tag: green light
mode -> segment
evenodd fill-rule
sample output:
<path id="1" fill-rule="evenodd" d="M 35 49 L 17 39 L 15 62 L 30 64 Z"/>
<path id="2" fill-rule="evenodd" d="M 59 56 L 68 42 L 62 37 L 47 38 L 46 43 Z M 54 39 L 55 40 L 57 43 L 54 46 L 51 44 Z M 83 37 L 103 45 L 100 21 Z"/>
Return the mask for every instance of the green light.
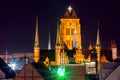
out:
<path id="1" fill-rule="evenodd" d="M 59 67 L 57 71 L 57 74 L 60 76 L 64 76 L 65 72 L 65 68 L 63 67 Z"/>

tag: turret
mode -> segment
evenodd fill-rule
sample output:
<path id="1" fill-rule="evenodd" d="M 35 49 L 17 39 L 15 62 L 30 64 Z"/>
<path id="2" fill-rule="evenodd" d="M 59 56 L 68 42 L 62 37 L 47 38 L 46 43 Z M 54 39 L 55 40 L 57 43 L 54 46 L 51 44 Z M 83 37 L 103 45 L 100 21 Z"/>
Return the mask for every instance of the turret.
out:
<path id="1" fill-rule="evenodd" d="M 117 59 L 117 47 L 115 41 L 113 41 L 112 43 L 111 41 L 111 46 L 112 54 L 112 58 L 113 60 Z"/>

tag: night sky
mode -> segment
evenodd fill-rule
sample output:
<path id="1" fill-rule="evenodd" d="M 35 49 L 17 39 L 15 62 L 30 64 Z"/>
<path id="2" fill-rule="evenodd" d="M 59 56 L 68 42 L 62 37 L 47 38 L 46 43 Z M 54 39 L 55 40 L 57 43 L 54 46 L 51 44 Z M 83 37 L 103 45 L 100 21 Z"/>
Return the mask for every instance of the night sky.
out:
<path id="1" fill-rule="evenodd" d="M 95 46 L 97 29 L 97 22 L 99 19 L 100 25 L 100 36 L 101 40 L 102 48 L 108 49 L 110 45 L 111 41 L 115 40 L 118 47 L 119 52 L 120 50 L 120 28 L 119 30 L 120 24 L 120 7 L 119 2 L 115 2 L 115 0 L 68 0 L 2 0 L 4 1 L 0 1 L 0 53 L 4 53 L 6 49 L 7 49 L 9 53 L 14 53 L 29 52 L 33 52 L 34 43 L 35 27 L 35 17 L 38 16 L 39 18 L 39 30 L 40 48 L 43 49 L 47 49 L 48 41 L 48 32 L 50 28 L 51 36 L 51 40 L 52 48 L 56 47 L 55 46 L 56 33 L 57 17 L 62 18 L 68 6 L 70 5 L 73 7 L 77 14 L 80 18 L 81 27 L 82 31 L 82 41 L 83 49 L 87 49 L 87 47 L 88 47 L 90 40 L 93 45 L 94 46 Z"/>

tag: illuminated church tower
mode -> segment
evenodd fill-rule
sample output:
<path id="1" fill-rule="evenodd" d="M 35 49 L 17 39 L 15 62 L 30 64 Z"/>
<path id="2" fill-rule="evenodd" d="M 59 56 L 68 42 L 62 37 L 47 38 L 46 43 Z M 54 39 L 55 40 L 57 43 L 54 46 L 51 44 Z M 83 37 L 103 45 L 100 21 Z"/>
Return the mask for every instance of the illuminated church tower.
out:
<path id="1" fill-rule="evenodd" d="M 64 16 L 64 17 L 60 19 L 60 29 L 59 27 L 60 31 L 59 35 L 60 39 L 60 44 L 64 45 L 66 49 L 67 47 L 68 50 L 72 50 L 73 48 L 73 42 L 75 41 L 73 41 L 75 37 L 76 34 L 76 42 L 75 40 L 78 49 L 82 49 L 81 40 L 81 31 L 80 18 L 78 18 L 74 10 L 73 11 L 70 5 L 68 9 L 65 13 Z M 76 27 L 76 32 L 74 36 L 74 31 Z"/>
<path id="2" fill-rule="evenodd" d="M 39 40 L 38 27 L 38 17 L 36 17 L 36 28 L 35 37 L 34 50 L 34 62 L 38 63 L 37 62 L 39 61 L 40 57 L 40 53 Z"/>

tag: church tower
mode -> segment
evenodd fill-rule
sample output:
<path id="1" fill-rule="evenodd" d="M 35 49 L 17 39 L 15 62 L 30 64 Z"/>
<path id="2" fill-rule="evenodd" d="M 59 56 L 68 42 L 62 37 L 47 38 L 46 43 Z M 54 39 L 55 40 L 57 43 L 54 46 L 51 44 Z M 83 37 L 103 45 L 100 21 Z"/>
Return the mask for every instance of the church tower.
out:
<path id="1" fill-rule="evenodd" d="M 40 58 L 40 50 L 39 43 L 39 39 L 38 26 L 38 17 L 36 17 L 36 28 L 35 37 L 34 50 L 34 62 L 38 63 L 38 62 Z"/>
<path id="2" fill-rule="evenodd" d="M 68 50 L 72 50 L 73 48 L 73 40 L 75 37 L 73 37 L 76 35 L 76 41 L 74 41 L 78 43 L 76 44 L 78 49 L 82 49 L 81 38 L 81 29 L 80 18 L 78 18 L 75 12 L 70 5 L 68 8 L 68 10 L 66 10 L 66 11 L 63 18 L 60 19 L 60 30 L 58 31 L 60 31 L 59 35 L 60 39 L 60 44 L 64 45 L 66 49 L 67 47 Z M 74 32 L 74 31 L 76 28 L 76 32 L 74 36 Z"/>
<path id="3" fill-rule="evenodd" d="M 98 66 L 97 64 L 98 68 L 98 74 L 100 70 L 101 58 L 101 45 L 100 40 L 99 27 L 99 23 L 98 21 L 97 26 L 98 28 L 97 33 L 96 46 L 97 56 L 97 60 L 98 64 L 97 62 Z"/>

